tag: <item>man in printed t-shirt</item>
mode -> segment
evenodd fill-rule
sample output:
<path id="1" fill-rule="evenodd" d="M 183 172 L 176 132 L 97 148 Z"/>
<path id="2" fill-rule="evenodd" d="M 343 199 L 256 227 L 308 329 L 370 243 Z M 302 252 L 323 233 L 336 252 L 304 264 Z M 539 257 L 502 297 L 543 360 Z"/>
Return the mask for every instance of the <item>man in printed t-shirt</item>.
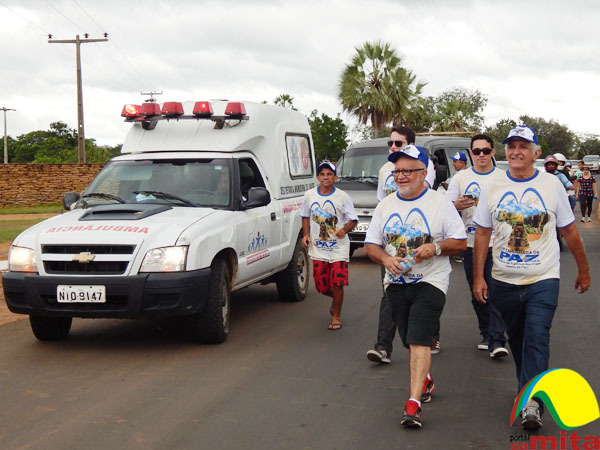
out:
<path id="1" fill-rule="evenodd" d="M 490 290 L 490 296 L 503 317 L 515 363 L 518 382 L 517 393 L 533 378 L 548 369 L 550 330 L 558 300 L 560 269 L 559 263 L 560 255 L 556 232 L 559 227 L 579 268 L 574 287 L 580 294 L 588 290 L 591 281 L 585 252 L 564 187 L 555 176 L 536 169 L 534 163 L 541 153 L 537 137 L 533 129 L 523 125 L 512 128 L 504 141 L 509 168 L 502 177 L 491 180 L 482 189 L 473 222 L 477 225 L 474 248 L 473 294 L 478 301 L 486 302 Z M 536 430 L 542 426 L 543 402 L 534 396 L 521 411 L 521 425 L 528 430 Z M 484 265 L 492 229 L 494 233 L 492 278 L 490 286 L 484 277 Z"/>
<path id="2" fill-rule="evenodd" d="M 369 360 L 378 363 L 387 364 L 391 363 L 391 356 L 393 349 L 393 340 L 395 336 L 397 327 L 393 319 L 385 292 L 380 302 L 380 306 L 377 337 L 374 348 L 367 351 L 366 355 Z M 388 161 L 381 166 L 378 176 L 377 198 L 378 203 L 391 193 L 395 193 L 398 189 L 391 171 L 396 167 L 392 162 Z M 411 128 L 402 126 L 394 126 L 391 131 L 390 135 L 390 139 L 387 143 L 390 154 L 399 151 L 405 146 L 414 144 L 416 136 L 414 132 Z M 427 172 L 425 182 L 428 187 L 432 187 L 435 180 L 435 170 L 432 162 L 428 159 Z M 439 350 L 439 329 L 438 329 L 432 345 L 432 352 L 437 353 Z M 382 265 L 382 279 L 384 275 L 384 269 Z"/>
<path id="3" fill-rule="evenodd" d="M 303 246 L 309 249 L 309 254 L 313 261 L 313 272 L 316 289 L 321 293 L 333 298 L 330 313 L 332 317 L 328 330 L 338 330 L 342 327 L 340 318 L 343 301 L 343 286 L 348 284 L 348 267 L 350 244 L 347 233 L 353 229 L 358 220 L 352 201 L 349 195 L 334 186 L 337 177 L 335 165 L 328 161 L 323 161 L 317 168 L 317 178 L 319 186 L 306 192 L 299 213 L 302 218 Z"/>
<path id="4" fill-rule="evenodd" d="M 429 158 L 422 149 L 410 145 L 389 155 L 388 160 L 394 163 L 393 175 L 398 188 L 397 192 L 384 198 L 375 209 L 365 240 L 365 252 L 374 262 L 384 265 L 386 270 L 384 281 L 385 291 L 393 317 L 404 346 L 409 349 L 410 371 L 410 398 L 406 404 L 401 424 L 407 427 L 421 427 L 421 402 L 429 402 L 435 387 L 429 370 L 431 363 L 430 343 L 444 306 L 451 268 L 448 256 L 466 249 L 466 236 L 462 222 L 455 208 L 445 196 L 426 187 L 424 183 Z M 403 265 L 411 261 L 412 267 Z"/>
<path id="5" fill-rule="evenodd" d="M 464 270 L 471 292 L 473 288 L 473 250 L 476 227 L 473 223 L 473 217 L 480 194 L 481 188 L 493 179 L 504 176 L 504 172 L 495 168 L 492 159 L 495 153 L 492 139 L 488 135 L 480 134 L 472 137 L 470 151 L 473 163 L 473 167 L 457 172 L 450 182 L 446 195 L 460 213 L 467 233 L 467 249 L 464 254 Z M 508 356 L 508 352 L 504 346 L 506 341 L 504 324 L 499 311 L 489 303 L 481 303 L 471 296 L 471 302 L 475 311 L 482 340 L 478 345 L 479 350 L 490 351 L 490 357 L 497 358 Z M 492 258 L 491 241 L 485 260 L 484 275 L 487 283 L 491 281 Z"/>

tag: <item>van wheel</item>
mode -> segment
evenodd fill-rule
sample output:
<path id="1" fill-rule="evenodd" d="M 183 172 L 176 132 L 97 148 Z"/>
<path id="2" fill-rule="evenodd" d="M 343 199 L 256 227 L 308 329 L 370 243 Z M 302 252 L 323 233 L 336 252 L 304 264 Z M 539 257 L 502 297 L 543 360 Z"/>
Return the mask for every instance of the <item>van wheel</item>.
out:
<path id="1" fill-rule="evenodd" d="M 308 290 L 309 280 L 309 263 L 307 250 L 302 247 L 301 238 L 298 238 L 292 258 L 286 269 L 277 274 L 276 281 L 277 289 L 281 300 L 292 302 L 300 301 L 304 299 Z"/>
<path id="2" fill-rule="evenodd" d="M 231 275 L 228 267 L 226 263 L 223 259 L 216 259 L 211 266 L 211 275 L 208 290 L 207 306 L 205 312 L 194 314 L 185 318 L 186 324 L 186 328 L 191 338 L 195 341 L 206 344 L 219 344 L 224 342 L 228 336 L 230 313 L 231 283 Z"/>
<path id="3" fill-rule="evenodd" d="M 72 323 L 72 318 L 68 317 L 53 317 L 29 316 L 30 323 L 33 334 L 39 340 L 45 341 L 58 340 L 63 340 L 68 336 Z"/>

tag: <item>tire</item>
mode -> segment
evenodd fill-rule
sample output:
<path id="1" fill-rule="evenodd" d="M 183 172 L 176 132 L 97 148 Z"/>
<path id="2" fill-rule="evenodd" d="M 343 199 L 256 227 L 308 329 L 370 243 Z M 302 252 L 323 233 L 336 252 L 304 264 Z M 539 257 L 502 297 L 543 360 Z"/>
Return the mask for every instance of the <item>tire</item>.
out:
<path id="1" fill-rule="evenodd" d="M 219 344 L 224 342 L 228 336 L 230 315 L 231 283 L 231 276 L 229 268 L 223 259 L 216 259 L 211 266 L 211 276 L 208 291 L 207 306 L 205 312 L 194 314 L 185 318 L 185 327 L 191 339 L 197 342 L 205 344 Z"/>
<path id="2" fill-rule="evenodd" d="M 53 317 L 33 316 L 29 316 L 30 323 L 33 334 L 38 340 L 45 341 L 62 340 L 67 338 L 72 324 L 72 318 L 68 317 Z"/>
<path id="3" fill-rule="evenodd" d="M 295 302 L 302 301 L 305 297 L 308 289 L 309 281 L 309 263 L 307 250 L 302 247 L 301 238 L 298 238 L 293 254 L 292 258 L 286 269 L 281 272 L 277 275 L 276 282 L 278 292 L 280 299 L 284 301 Z"/>

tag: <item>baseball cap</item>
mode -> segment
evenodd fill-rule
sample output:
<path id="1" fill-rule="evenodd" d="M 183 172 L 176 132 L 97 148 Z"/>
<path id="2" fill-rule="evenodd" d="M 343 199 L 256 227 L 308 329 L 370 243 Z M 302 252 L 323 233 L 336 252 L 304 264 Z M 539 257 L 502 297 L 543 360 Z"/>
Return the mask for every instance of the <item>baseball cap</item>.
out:
<path id="1" fill-rule="evenodd" d="M 455 161 L 461 161 L 466 162 L 467 160 L 466 155 L 462 152 L 456 152 L 450 159 L 454 160 Z"/>
<path id="2" fill-rule="evenodd" d="M 317 176 L 323 168 L 327 168 L 331 170 L 335 174 L 337 175 L 335 165 L 329 161 L 325 160 L 318 165 L 316 173 L 317 173 Z"/>
<path id="3" fill-rule="evenodd" d="M 427 167 L 428 165 L 429 158 L 425 150 L 421 147 L 410 144 L 404 147 L 400 150 L 392 153 L 388 155 L 388 161 L 394 163 L 402 156 L 408 157 L 412 159 L 416 159 L 420 161 Z"/>
<path id="4" fill-rule="evenodd" d="M 533 129 L 525 125 L 520 125 L 511 129 L 507 137 L 502 143 L 505 144 L 512 139 L 516 138 L 520 138 L 532 143 L 539 144 L 537 136 Z"/>

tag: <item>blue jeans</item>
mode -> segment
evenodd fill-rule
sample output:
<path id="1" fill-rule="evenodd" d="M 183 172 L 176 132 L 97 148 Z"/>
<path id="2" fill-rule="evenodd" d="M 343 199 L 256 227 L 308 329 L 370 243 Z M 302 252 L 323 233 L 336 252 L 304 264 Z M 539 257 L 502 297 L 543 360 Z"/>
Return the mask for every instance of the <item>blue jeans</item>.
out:
<path id="1" fill-rule="evenodd" d="M 491 295 L 488 296 L 487 303 L 482 303 L 477 301 L 472 294 L 473 284 L 473 247 L 468 247 L 464 253 L 464 268 L 466 276 L 471 292 L 471 302 L 478 319 L 478 324 L 481 336 L 488 341 L 488 348 L 490 352 L 495 348 L 500 346 L 504 347 L 506 341 L 505 334 L 505 326 L 502 317 L 495 304 Z M 492 251 L 489 247 L 486 257 L 484 268 L 484 278 L 489 287 L 492 282 L 491 272 L 492 268 Z"/>
<path id="2" fill-rule="evenodd" d="M 512 285 L 493 279 L 491 287 L 495 305 L 501 313 L 507 328 L 508 341 L 515 361 L 519 392 L 532 378 L 548 369 L 550 353 L 549 347 L 550 331 L 554 314 L 558 304 L 559 279 L 554 278 L 540 281 L 529 285 Z"/>

